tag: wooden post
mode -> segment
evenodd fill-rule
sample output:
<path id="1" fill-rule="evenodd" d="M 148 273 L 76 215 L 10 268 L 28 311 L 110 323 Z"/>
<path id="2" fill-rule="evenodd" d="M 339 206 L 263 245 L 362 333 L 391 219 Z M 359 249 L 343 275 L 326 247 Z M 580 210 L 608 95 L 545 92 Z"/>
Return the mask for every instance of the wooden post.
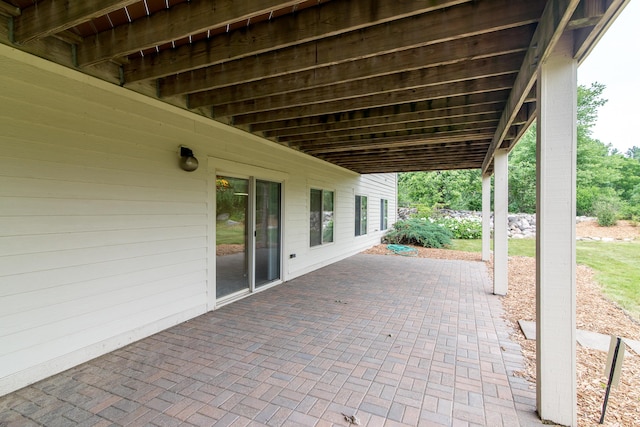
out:
<path id="1" fill-rule="evenodd" d="M 508 181 L 508 151 L 501 149 L 496 151 L 494 159 L 494 267 L 494 283 L 493 292 L 497 295 L 506 295 L 508 290 Z"/>
<path id="2" fill-rule="evenodd" d="M 491 208 L 491 175 L 483 175 L 482 178 L 482 261 L 489 261 L 490 257 L 491 226 L 490 224 Z"/>
<path id="3" fill-rule="evenodd" d="M 576 343 L 575 324 L 576 287 L 575 268 L 576 157 L 577 138 L 576 133 L 577 97 L 577 64 L 573 56 L 573 38 L 570 33 L 560 39 L 553 53 L 540 67 L 537 82 L 538 119 L 537 124 L 537 253 L 536 261 L 537 347 L 537 401 L 538 413 L 542 419 L 569 426 L 577 426 L 576 379 Z"/>

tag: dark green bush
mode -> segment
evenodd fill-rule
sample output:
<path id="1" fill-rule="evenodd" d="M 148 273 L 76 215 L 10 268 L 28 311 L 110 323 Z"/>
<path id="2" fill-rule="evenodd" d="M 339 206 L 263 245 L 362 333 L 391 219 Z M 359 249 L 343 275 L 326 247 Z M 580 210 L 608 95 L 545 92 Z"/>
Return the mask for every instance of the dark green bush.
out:
<path id="1" fill-rule="evenodd" d="M 452 237 L 452 233 L 444 227 L 426 220 L 416 219 L 410 219 L 403 221 L 399 221 L 394 224 L 394 228 L 387 233 L 382 241 L 385 243 L 416 245 L 432 248 L 441 248 L 450 244 Z"/>

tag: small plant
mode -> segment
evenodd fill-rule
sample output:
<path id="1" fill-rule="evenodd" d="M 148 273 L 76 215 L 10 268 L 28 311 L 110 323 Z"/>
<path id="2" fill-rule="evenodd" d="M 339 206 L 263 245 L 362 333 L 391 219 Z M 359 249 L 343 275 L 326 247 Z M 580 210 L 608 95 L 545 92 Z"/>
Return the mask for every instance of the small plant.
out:
<path id="1" fill-rule="evenodd" d="M 450 245 L 452 237 L 451 232 L 442 226 L 426 220 L 412 218 L 404 221 L 399 221 L 394 224 L 394 228 L 387 233 L 383 239 L 383 243 L 405 244 L 410 245 L 417 245 L 430 248 L 440 248 Z"/>
<path id="2" fill-rule="evenodd" d="M 593 205 L 593 211 L 597 218 L 597 221 L 600 226 L 607 227 L 615 225 L 617 222 L 617 217 L 620 206 L 620 202 L 617 196 L 608 194 L 609 195 L 603 195 L 597 198 Z"/>

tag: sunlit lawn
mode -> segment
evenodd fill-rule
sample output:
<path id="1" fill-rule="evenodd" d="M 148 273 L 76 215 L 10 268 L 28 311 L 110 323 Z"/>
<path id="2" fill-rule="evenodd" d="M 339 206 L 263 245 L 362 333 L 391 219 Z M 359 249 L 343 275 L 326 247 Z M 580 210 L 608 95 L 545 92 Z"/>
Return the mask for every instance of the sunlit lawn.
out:
<path id="1" fill-rule="evenodd" d="M 605 293 L 624 308 L 637 319 L 640 319 L 640 242 L 593 242 L 577 241 L 576 246 L 577 263 L 589 266 L 597 272 L 596 279 L 603 287 Z M 509 239 L 509 255 L 535 257 L 535 239 Z M 472 252 L 481 252 L 481 240 L 454 240 L 451 249 Z"/>
<path id="2" fill-rule="evenodd" d="M 216 230 L 216 244 L 244 244 L 245 240 L 245 233 L 244 226 L 240 224 L 233 226 L 229 226 L 219 223 Z"/>

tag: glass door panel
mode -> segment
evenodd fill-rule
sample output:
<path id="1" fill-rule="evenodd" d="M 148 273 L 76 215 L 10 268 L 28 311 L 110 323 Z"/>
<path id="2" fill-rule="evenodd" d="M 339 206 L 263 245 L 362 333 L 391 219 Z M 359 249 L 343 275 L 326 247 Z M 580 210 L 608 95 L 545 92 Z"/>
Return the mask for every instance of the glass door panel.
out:
<path id="1" fill-rule="evenodd" d="M 280 279 L 281 253 L 281 184 L 279 183 L 257 180 L 256 185 L 255 246 L 255 286 L 259 287 Z"/>
<path id="2" fill-rule="evenodd" d="M 216 298 L 221 298 L 243 290 L 248 290 L 250 284 L 248 248 L 249 238 L 247 224 L 249 218 L 249 180 L 245 179 L 223 176 L 216 176 Z"/>

